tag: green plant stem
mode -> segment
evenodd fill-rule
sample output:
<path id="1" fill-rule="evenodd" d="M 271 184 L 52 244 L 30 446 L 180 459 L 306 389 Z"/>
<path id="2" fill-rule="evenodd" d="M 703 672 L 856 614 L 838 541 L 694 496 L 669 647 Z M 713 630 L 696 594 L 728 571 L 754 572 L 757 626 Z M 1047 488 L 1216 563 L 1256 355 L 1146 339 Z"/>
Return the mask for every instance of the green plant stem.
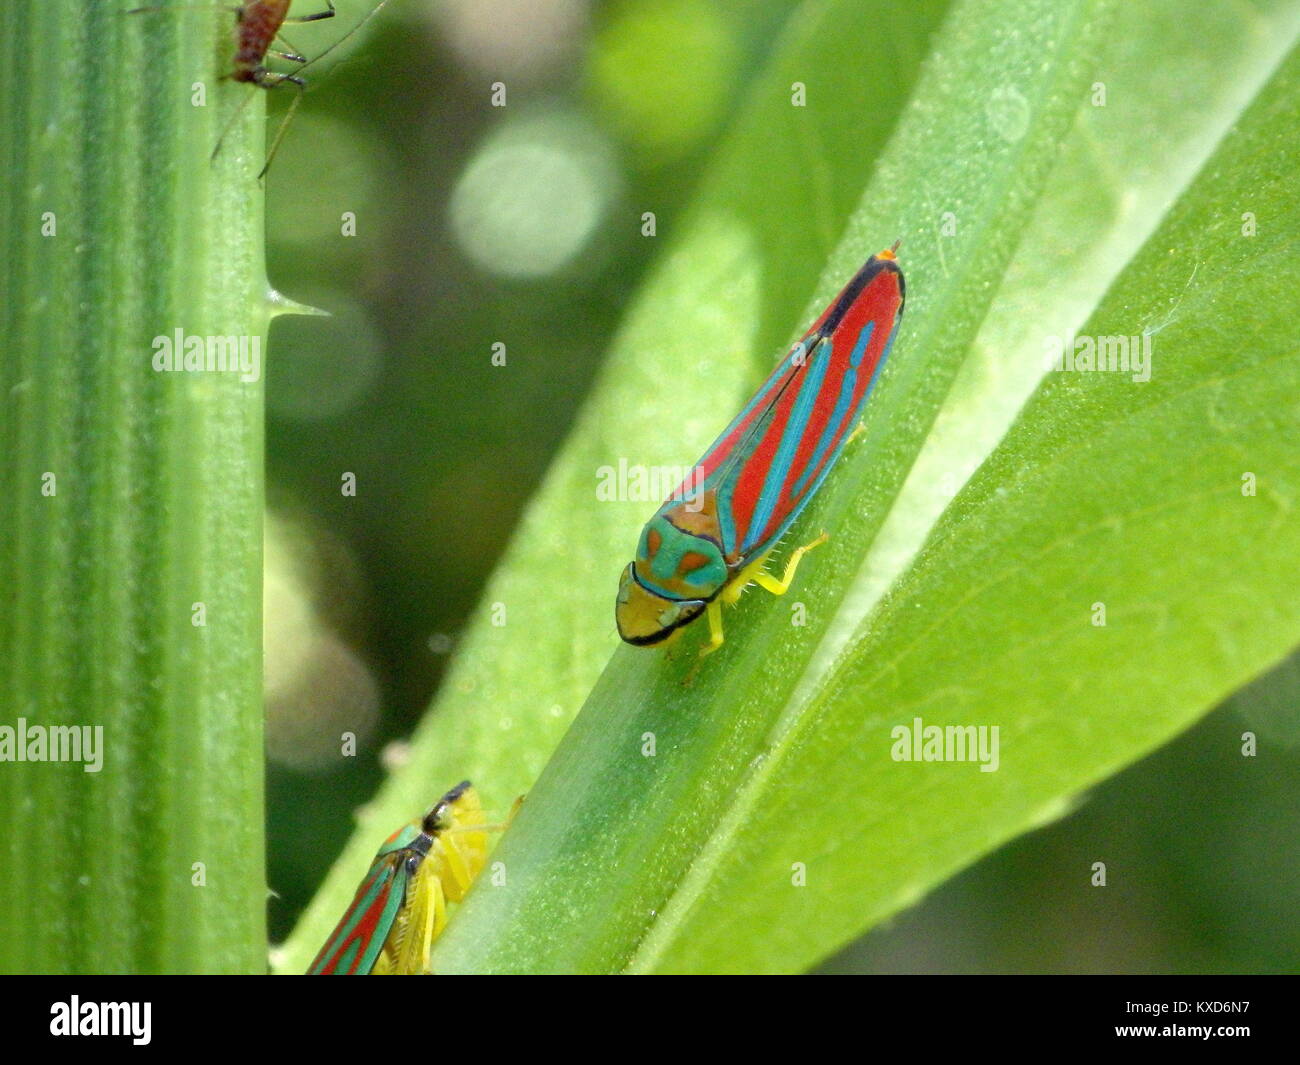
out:
<path id="1" fill-rule="evenodd" d="M 0 495 L 5 507 L 0 524 L 0 726 L 102 726 L 102 769 L 91 774 L 73 762 L 0 762 L 0 928 L 0 970 L 8 972 L 244 972 L 265 970 L 260 590 L 263 493 L 263 383 L 232 372 L 156 372 L 154 337 L 243 337 L 265 349 L 270 310 L 264 264 L 262 191 L 253 177 L 261 163 L 262 102 L 256 98 L 233 123 L 215 160 L 209 155 L 249 87 L 219 80 L 230 59 L 230 14 L 191 10 L 124 14 L 130 4 L 24 0 L 0 11 L 0 160 L 8 187 L 0 218 L 4 268 Z"/>

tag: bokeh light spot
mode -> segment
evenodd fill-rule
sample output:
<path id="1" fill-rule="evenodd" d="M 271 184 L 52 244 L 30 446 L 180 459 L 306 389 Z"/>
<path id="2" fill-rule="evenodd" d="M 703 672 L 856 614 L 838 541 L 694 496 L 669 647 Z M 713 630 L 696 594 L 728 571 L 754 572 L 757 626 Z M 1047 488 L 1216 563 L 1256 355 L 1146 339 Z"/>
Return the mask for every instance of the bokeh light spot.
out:
<path id="1" fill-rule="evenodd" d="M 442 0 L 429 8 L 445 37 L 467 65 L 482 73 L 509 78 L 517 77 L 533 78 L 542 76 L 564 62 L 576 49 L 586 22 L 588 5 L 586 0 Z"/>
<path id="2" fill-rule="evenodd" d="M 472 261 L 487 272 L 509 277 L 529 278 L 550 275 L 567 265 L 585 247 L 606 212 L 617 180 L 607 144 L 584 120 L 565 112 L 547 112 L 509 121 L 489 137 L 461 174 L 450 201 L 451 227 L 459 246 Z"/>
<path id="3" fill-rule="evenodd" d="M 723 115 L 739 73 L 741 52 L 732 27 L 715 6 L 700 0 L 637 0 L 621 4 L 596 36 L 589 56 L 587 77 L 596 104 L 621 136 L 648 162 L 663 164 L 679 158 L 711 133 Z"/>

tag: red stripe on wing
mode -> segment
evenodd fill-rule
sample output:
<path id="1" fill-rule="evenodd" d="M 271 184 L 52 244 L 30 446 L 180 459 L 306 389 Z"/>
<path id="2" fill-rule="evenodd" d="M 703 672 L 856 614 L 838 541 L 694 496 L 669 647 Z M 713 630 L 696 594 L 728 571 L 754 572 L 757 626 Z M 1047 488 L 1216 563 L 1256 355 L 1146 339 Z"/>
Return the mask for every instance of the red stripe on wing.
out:
<path id="1" fill-rule="evenodd" d="M 394 881 L 402 859 L 401 852 L 385 856 L 383 867 L 373 870 L 360 885 L 348 909 L 340 920 L 335 930 L 310 967 L 309 972 L 324 975 L 353 975 L 357 973 L 369 945 L 379 936 L 386 939 L 392 923 L 391 919 L 385 921 L 385 910 L 394 887 Z M 339 970 L 338 966 L 354 942 L 360 944 L 345 970 Z M 355 918 L 356 924 L 344 937 L 335 939 Z M 357 918 L 357 909 L 373 894 L 372 898 Z M 404 878 L 398 877 L 400 889 L 404 890 Z"/>
<path id="2" fill-rule="evenodd" d="M 730 502 L 736 544 L 751 545 L 750 551 L 760 550 L 778 535 L 804 504 L 860 415 L 862 403 L 890 338 L 902 297 L 897 270 L 882 268 L 865 285 L 830 333 L 829 365 L 818 381 L 806 374 L 792 384 L 781 397 L 772 420 L 736 478 Z M 800 436 L 776 501 L 760 530 L 749 529 L 782 441 L 790 427 L 791 414 L 807 388 L 818 388 L 808 419 L 799 429 Z M 874 321 L 875 327 L 855 374 L 851 401 L 833 426 L 845 376 L 850 372 L 854 346 L 862 330 Z M 808 335 L 820 329 L 841 297 L 837 297 Z M 818 447 L 830 425 L 830 443 L 817 455 Z M 816 461 L 815 468 L 805 476 L 809 464 Z"/>

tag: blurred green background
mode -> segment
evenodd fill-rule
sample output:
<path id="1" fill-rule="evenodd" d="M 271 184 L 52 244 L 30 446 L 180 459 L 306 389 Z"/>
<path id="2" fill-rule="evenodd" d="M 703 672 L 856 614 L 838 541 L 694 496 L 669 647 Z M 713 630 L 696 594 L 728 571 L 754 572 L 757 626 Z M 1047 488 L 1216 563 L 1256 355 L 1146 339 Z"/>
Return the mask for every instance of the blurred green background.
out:
<path id="1" fill-rule="evenodd" d="M 271 941 L 283 939 L 352 831 L 354 811 L 368 800 L 433 695 L 465 619 L 579 406 L 625 303 L 689 200 L 703 162 L 771 47 L 799 6 L 770 0 L 618 0 L 392 0 L 360 37 L 323 61 L 267 181 L 271 280 L 284 295 L 330 311 L 330 318 L 284 317 L 274 325 L 268 372 L 268 477 L 272 507 L 267 556 L 268 831 Z M 1109 782 L 1070 816 L 1005 848 L 828 963 L 825 971 L 1276 971 L 1300 955 L 1291 886 L 1299 882 L 1297 672 L 1292 664 L 1240 694 L 1175 743 Z M 370 5 L 340 0 L 341 19 L 291 29 L 289 39 L 308 57 L 330 46 Z M 1107 862 L 1109 887 L 1090 887 L 1092 862 Z M 1241 734 L 1258 730 L 1259 755 L 1240 756 Z M 358 736 L 356 757 L 339 757 L 342 732 Z M 658 238 L 641 235 L 644 211 L 655 212 Z M 492 106 L 493 83 L 505 85 L 506 107 Z M 345 474 L 356 475 L 356 495 L 342 493 Z M 610 603 L 621 561 L 610 559 Z M 493 365 L 495 344 L 505 344 L 505 366 Z"/>

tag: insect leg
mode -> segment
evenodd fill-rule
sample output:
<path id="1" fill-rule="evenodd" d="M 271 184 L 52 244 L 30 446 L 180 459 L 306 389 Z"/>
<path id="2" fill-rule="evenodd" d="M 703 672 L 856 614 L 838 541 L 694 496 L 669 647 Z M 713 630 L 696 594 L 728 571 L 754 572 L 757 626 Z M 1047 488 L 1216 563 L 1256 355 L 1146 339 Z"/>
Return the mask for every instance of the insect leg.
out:
<path id="1" fill-rule="evenodd" d="M 304 16 L 291 16 L 284 19 L 285 22 L 301 23 L 306 23 L 335 17 L 337 12 L 334 7 L 333 0 L 326 0 L 328 6 L 328 10 Z"/>
<path id="2" fill-rule="evenodd" d="M 795 550 L 788 561 L 783 575 L 779 580 L 770 574 L 760 572 L 754 575 L 753 580 L 770 593 L 780 596 L 787 592 L 791 584 L 800 561 L 805 553 L 828 541 L 829 537 L 824 531 L 816 540 Z"/>
<path id="3" fill-rule="evenodd" d="M 431 908 L 433 913 L 432 933 L 429 938 L 430 942 L 441 933 L 447 922 L 447 912 L 446 901 L 440 878 L 433 876 L 432 883 L 433 904 Z M 428 955 L 426 949 L 425 960 L 425 969 L 428 970 Z"/>
<path id="4" fill-rule="evenodd" d="M 722 621 L 722 610 L 721 603 L 716 599 L 708 603 L 706 610 L 710 632 L 710 642 L 699 651 L 701 656 L 709 654 L 721 647 L 724 641 Z"/>
<path id="5" fill-rule="evenodd" d="M 513 802 L 505 820 L 499 823 L 478 825 L 467 825 L 462 827 L 462 831 L 497 832 L 502 832 L 509 828 L 524 802 L 525 796 L 520 794 Z"/>
<path id="6" fill-rule="evenodd" d="M 420 974 L 427 973 L 430 967 L 430 954 L 432 942 L 440 930 L 438 918 L 442 917 L 445 921 L 445 905 L 440 884 L 436 876 L 431 878 L 432 905 L 427 906 L 423 926 L 418 931 L 421 954 Z"/>
<path id="7" fill-rule="evenodd" d="M 254 97 L 254 93 L 246 93 L 244 98 L 234 110 L 222 128 L 210 157 L 210 161 L 215 161 L 223 145 L 226 136 L 246 107 Z"/>
<path id="8" fill-rule="evenodd" d="M 465 896 L 474 881 L 474 873 L 471 869 L 469 861 L 461 849 L 460 841 L 445 834 L 438 839 L 442 847 L 445 864 L 445 875 L 439 878 L 440 884 L 445 883 L 446 893 L 451 900 L 460 902 Z M 483 831 L 482 826 L 464 826 L 466 830 Z"/>
<path id="9" fill-rule="evenodd" d="M 287 111 L 279 127 L 273 140 L 263 167 L 257 176 L 259 181 L 266 175 L 285 135 L 289 124 L 301 103 L 305 84 L 300 78 L 292 75 L 281 75 L 275 84 L 291 83 L 297 87 L 298 91 Z"/>

